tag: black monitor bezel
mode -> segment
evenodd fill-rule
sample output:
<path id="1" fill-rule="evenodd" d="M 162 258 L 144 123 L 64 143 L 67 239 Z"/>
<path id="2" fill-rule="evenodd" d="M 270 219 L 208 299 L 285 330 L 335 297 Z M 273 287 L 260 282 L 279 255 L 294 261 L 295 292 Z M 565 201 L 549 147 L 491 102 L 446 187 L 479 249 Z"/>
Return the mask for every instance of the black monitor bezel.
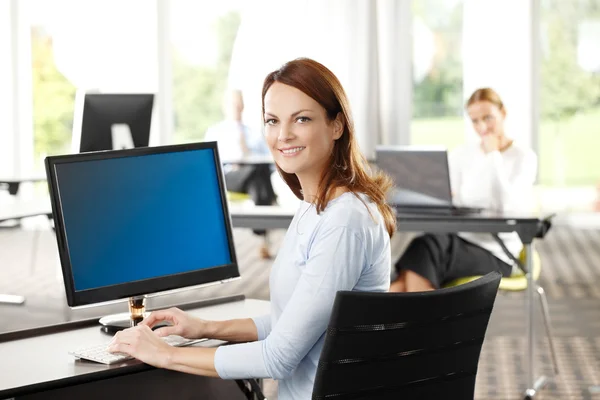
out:
<path id="1" fill-rule="evenodd" d="M 233 239 L 231 218 L 229 212 L 223 173 L 216 142 L 199 142 L 186 144 L 148 147 L 118 150 L 112 150 L 45 157 L 45 164 L 60 259 L 68 306 L 74 307 L 106 302 L 155 293 L 227 280 L 240 277 L 236 254 Z M 75 290 L 72 271 L 72 267 L 69 253 L 55 166 L 59 164 L 100 160 L 104 159 L 130 157 L 176 152 L 202 150 L 209 149 L 213 151 L 225 224 L 231 258 L 230 264 L 183 273 L 79 291 Z"/>

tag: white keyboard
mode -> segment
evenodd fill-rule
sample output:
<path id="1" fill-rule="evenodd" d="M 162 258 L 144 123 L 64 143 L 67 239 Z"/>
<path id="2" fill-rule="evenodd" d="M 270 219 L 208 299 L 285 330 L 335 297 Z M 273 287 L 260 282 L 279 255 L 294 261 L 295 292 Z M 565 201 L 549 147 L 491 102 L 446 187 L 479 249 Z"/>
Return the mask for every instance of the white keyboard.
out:
<path id="1" fill-rule="evenodd" d="M 130 355 L 123 353 L 111 353 L 107 351 L 108 343 L 104 343 L 104 344 L 92 346 L 68 352 L 75 357 L 109 365 L 128 360 L 133 359 Z M 187 346 L 208 340 L 206 339 L 188 339 L 175 335 L 172 335 L 161 338 L 169 345 L 178 347 Z"/>

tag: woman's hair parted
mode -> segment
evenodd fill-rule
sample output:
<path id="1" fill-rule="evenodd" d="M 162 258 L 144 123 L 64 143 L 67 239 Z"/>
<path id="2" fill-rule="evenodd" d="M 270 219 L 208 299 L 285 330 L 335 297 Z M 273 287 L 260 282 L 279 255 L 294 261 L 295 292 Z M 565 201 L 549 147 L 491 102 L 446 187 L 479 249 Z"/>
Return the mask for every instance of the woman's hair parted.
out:
<path id="1" fill-rule="evenodd" d="M 467 108 L 473 104 L 482 101 L 486 101 L 491 103 L 497 106 L 500 111 L 504 110 L 504 105 L 500 97 L 497 92 L 487 86 L 486 88 L 480 88 L 474 91 L 465 104 L 465 108 Z"/>
<path id="2" fill-rule="evenodd" d="M 264 81 L 262 93 L 262 103 L 263 119 L 265 114 L 264 100 L 267 92 L 274 82 L 278 82 L 298 89 L 316 101 L 325 109 L 328 121 L 333 122 L 340 113 L 344 128 L 340 138 L 335 141 L 329 164 L 332 168 L 325 168 L 322 175 L 317 193 L 316 206 L 317 212 L 323 211 L 332 197 L 336 188 L 343 187 L 355 194 L 364 193 L 370 200 L 376 204 L 384 219 L 387 230 L 391 238 L 396 229 L 396 218 L 386 201 L 386 193 L 392 186 L 392 180 L 386 175 L 382 173 L 372 174 L 369 165 L 359 149 L 355 136 L 353 120 L 345 92 L 336 76 L 323 65 L 313 60 L 305 58 L 299 58 L 286 63 L 277 70 L 268 74 Z M 277 170 L 291 190 L 299 199 L 303 199 L 300 183 L 296 175 L 287 173 L 277 166 Z"/>

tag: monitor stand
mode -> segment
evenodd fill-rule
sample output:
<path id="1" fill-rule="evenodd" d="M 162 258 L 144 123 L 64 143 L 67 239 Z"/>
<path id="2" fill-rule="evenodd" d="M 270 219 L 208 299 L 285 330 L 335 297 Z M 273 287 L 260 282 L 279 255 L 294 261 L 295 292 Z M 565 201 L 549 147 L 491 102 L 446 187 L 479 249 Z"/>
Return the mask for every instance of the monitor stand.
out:
<path id="1" fill-rule="evenodd" d="M 131 327 L 136 326 L 147 315 L 145 311 L 147 295 L 140 296 L 130 297 L 128 301 L 129 312 L 109 315 L 101 318 L 99 321 L 102 326 L 102 331 L 108 333 L 112 333 Z"/>

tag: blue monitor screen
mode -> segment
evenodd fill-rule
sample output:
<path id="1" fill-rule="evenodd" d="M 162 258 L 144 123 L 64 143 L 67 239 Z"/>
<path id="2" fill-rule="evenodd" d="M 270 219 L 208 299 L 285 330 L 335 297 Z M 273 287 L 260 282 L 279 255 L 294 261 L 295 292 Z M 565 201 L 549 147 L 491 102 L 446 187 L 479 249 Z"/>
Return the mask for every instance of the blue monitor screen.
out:
<path id="1" fill-rule="evenodd" d="M 56 173 L 75 290 L 80 291 L 230 264 L 232 262 L 213 149 L 193 150 L 56 164 Z"/>

